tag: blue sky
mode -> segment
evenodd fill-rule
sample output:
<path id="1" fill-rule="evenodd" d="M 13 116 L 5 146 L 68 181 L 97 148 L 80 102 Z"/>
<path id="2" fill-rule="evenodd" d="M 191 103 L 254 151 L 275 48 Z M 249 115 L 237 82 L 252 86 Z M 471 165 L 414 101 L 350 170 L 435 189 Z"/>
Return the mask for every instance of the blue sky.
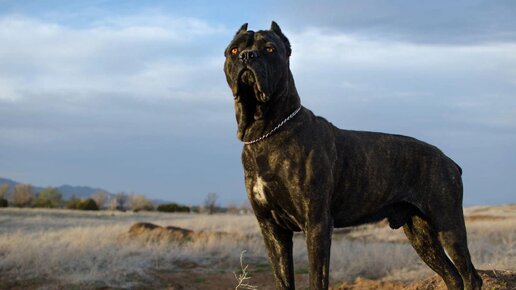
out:
<path id="1" fill-rule="evenodd" d="M 242 23 L 249 22 L 250 30 L 268 29 L 271 20 L 277 21 L 291 42 L 293 49 L 291 66 L 303 104 L 341 128 L 387 132 L 409 135 L 438 146 L 464 168 L 465 205 L 516 202 L 516 26 L 516 4 L 512 1 L 320 1 L 175 1 L 0 1 L 0 176 L 42 186 L 68 184 L 101 187 L 113 192 L 123 191 L 143 193 L 150 197 L 200 205 L 208 192 L 218 192 L 221 204 L 245 202 L 246 198 L 240 161 L 241 144 L 237 140 L 232 97 L 223 75 L 223 50 Z"/>

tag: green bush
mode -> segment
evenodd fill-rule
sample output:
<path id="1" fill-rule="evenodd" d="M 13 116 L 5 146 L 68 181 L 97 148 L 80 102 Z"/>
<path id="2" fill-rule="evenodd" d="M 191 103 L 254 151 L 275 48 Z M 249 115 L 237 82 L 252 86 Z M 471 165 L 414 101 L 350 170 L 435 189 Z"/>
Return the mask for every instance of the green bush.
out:
<path id="1" fill-rule="evenodd" d="M 74 194 L 66 203 L 66 208 L 71 209 L 78 209 L 78 206 L 81 201 L 82 200 L 78 199 Z"/>
<path id="2" fill-rule="evenodd" d="M 170 203 L 166 204 L 162 204 L 157 207 L 157 211 L 164 212 L 190 212 L 190 208 L 187 206 L 181 205 L 174 203 Z"/>
<path id="3" fill-rule="evenodd" d="M 89 198 L 88 199 L 82 200 L 78 203 L 77 208 L 77 209 L 82 210 L 99 210 L 99 208 L 97 204 L 93 199 Z"/>
<path id="4" fill-rule="evenodd" d="M 34 207 L 51 208 L 56 208 L 61 206 L 62 204 L 62 195 L 56 188 L 48 187 L 38 194 L 36 200 Z"/>
<path id="5" fill-rule="evenodd" d="M 91 198 L 81 200 L 74 197 L 73 197 L 68 201 L 67 206 L 68 209 L 89 210 L 99 210 L 99 208 L 96 202 Z"/>
<path id="6" fill-rule="evenodd" d="M 0 198 L 0 208 L 3 208 L 8 207 L 8 201 L 4 198 Z"/>

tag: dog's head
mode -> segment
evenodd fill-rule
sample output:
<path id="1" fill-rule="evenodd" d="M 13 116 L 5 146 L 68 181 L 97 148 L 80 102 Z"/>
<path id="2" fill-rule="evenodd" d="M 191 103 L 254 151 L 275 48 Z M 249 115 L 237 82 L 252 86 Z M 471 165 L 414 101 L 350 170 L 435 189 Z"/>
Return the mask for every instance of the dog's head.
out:
<path id="1" fill-rule="evenodd" d="M 272 22 L 270 30 L 261 30 L 256 32 L 247 30 L 247 24 L 243 25 L 225 50 L 225 62 L 224 69 L 227 81 L 234 95 L 238 127 L 238 139 L 243 140 L 246 129 L 254 123 L 263 120 L 270 112 L 271 106 L 285 96 L 289 88 L 290 71 L 289 66 L 289 59 L 291 52 L 290 43 L 276 23 Z"/>

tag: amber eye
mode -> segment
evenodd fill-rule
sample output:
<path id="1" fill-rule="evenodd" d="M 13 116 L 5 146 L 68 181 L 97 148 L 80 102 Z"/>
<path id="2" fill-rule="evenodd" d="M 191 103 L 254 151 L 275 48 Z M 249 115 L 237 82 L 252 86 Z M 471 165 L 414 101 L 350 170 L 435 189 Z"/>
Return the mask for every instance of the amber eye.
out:
<path id="1" fill-rule="evenodd" d="M 230 52 L 231 52 L 232 55 L 236 55 L 238 52 L 238 48 L 234 47 L 236 48 L 232 48 Z"/>
<path id="2" fill-rule="evenodd" d="M 268 53 L 273 53 L 275 51 L 274 47 L 267 47 L 266 50 Z"/>

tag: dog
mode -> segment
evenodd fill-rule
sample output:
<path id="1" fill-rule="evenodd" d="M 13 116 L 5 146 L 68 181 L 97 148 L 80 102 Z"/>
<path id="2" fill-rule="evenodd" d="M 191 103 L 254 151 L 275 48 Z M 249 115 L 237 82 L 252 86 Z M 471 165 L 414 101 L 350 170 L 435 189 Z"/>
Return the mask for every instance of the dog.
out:
<path id="1" fill-rule="evenodd" d="M 361 131 L 342 130 L 302 106 L 289 65 L 291 50 L 290 42 L 273 20 L 269 30 L 252 31 L 247 29 L 247 23 L 240 28 L 225 51 L 224 73 L 234 98 L 237 126 L 237 138 L 244 142 L 242 157 L 247 194 L 261 229 L 274 275 L 277 289 L 295 289 L 292 248 L 293 232 L 303 231 L 306 238 L 310 287 L 314 289 L 328 289 L 331 239 L 333 229 L 375 222 L 386 218 L 393 229 L 402 227 L 408 239 L 422 260 L 442 277 L 449 289 L 481 289 L 482 281 L 471 261 L 467 240 L 462 206 L 463 190 L 460 167 L 436 147 L 407 136 Z"/>

